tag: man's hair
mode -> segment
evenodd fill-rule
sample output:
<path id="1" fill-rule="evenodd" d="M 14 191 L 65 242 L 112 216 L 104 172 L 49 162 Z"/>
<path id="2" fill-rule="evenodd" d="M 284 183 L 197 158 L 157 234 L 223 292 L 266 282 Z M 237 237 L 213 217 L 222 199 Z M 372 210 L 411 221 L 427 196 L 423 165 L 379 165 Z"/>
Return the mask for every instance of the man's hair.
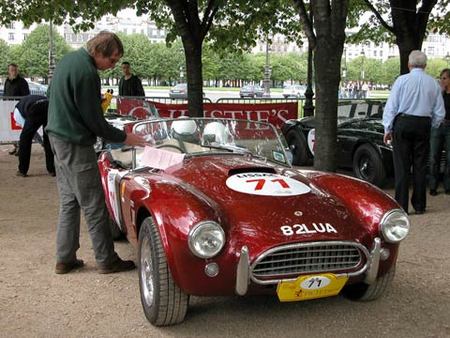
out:
<path id="1" fill-rule="evenodd" d="M 122 65 L 126 65 L 130 66 L 130 63 L 128 61 L 124 61 L 123 63 L 122 61 Z"/>
<path id="2" fill-rule="evenodd" d="M 9 65 L 8 63 L 8 68 L 11 67 L 19 68 L 18 67 L 18 65 L 14 63 L 10 63 Z"/>
<path id="3" fill-rule="evenodd" d="M 450 78 L 450 69 L 448 68 L 446 68 L 442 70 L 440 74 L 440 78 L 441 77 L 445 74 Z"/>
<path id="4" fill-rule="evenodd" d="M 426 66 L 427 62 L 427 56 L 422 52 L 418 50 L 413 50 L 409 55 L 408 64 L 412 67 L 424 68 Z"/>
<path id="5" fill-rule="evenodd" d="M 96 53 L 100 53 L 104 57 L 108 57 L 112 55 L 116 51 L 122 56 L 124 52 L 123 44 L 117 35 L 111 32 L 106 31 L 102 31 L 88 41 L 86 46 L 89 54 L 93 57 Z"/>

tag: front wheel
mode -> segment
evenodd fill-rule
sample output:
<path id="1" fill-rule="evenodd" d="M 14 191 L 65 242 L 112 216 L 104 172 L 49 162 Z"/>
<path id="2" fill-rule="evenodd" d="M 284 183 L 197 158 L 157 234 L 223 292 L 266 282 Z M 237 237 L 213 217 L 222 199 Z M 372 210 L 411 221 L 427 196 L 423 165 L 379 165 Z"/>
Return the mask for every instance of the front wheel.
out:
<path id="1" fill-rule="evenodd" d="M 395 273 L 395 267 L 382 276 L 377 278 L 375 282 L 369 285 L 363 282 L 350 285 L 344 287 L 343 294 L 346 297 L 352 300 L 361 301 L 371 301 L 376 299 L 380 297 L 386 290 L 391 283 L 394 277 Z"/>
<path id="2" fill-rule="evenodd" d="M 375 185 L 381 187 L 385 181 L 386 173 L 381 157 L 374 147 L 369 144 L 363 144 L 357 148 L 354 154 L 353 159 L 353 170 L 356 177 L 366 181 Z"/>
<path id="3" fill-rule="evenodd" d="M 139 257 L 138 264 L 141 301 L 145 315 L 149 322 L 156 326 L 165 326 L 177 324 L 184 320 L 187 310 L 189 299 L 189 295 L 185 294 L 175 283 L 168 267 L 164 250 L 162 246 L 159 233 L 151 217 L 147 217 L 144 221 L 139 232 L 139 238 L 138 251 Z"/>

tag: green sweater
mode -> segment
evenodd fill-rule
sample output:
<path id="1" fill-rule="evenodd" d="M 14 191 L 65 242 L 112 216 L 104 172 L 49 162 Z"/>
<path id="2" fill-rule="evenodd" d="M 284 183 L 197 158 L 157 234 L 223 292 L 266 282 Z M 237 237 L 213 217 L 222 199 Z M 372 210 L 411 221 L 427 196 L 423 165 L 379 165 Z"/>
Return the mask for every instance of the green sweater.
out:
<path id="1" fill-rule="evenodd" d="M 46 130 L 49 134 L 68 142 L 83 145 L 94 145 L 97 136 L 113 142 L 123 142 L 126 137 L 125 132 L 113 127 L 105 120 L 101 106 L 101 90 L 100 79 L 93 59 L 83 47 L 64 56 L 57 66 L 53 77 L 49 91 L 49 100 L 48 121 Z"/>

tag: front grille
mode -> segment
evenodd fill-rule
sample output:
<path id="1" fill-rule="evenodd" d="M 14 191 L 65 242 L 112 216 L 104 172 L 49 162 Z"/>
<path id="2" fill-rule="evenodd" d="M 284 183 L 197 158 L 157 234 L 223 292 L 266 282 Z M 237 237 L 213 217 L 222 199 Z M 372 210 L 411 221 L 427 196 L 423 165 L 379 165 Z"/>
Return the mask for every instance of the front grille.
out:
<path id="1" fill-rule="evenodd" d="M 355 270 L 360 267 L 366 259 L 365 255 L 359 248 L 359 244 L 348 242 L 341 243 L 337 242 L 315 242 L 309 243 L 293 244 L 275 248 L 263 253 L 255 262 L 252 267 L 252 276 L 257 279 L 265 279 L 280 276 L 338 271 L 343 272 Z"/>

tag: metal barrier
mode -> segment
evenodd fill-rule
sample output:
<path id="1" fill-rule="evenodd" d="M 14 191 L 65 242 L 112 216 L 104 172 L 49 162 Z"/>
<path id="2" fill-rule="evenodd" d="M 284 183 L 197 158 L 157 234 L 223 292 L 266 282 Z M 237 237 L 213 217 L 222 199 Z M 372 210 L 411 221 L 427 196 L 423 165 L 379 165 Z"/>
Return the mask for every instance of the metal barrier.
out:
<path id="1" fill-rule="evenodd" d="M 296 98 L 245 98 L 227 98 L 223 97 L 225 98 L 220 98 L 215 102 L 220 103 L 251 103 L 255 104 L 260 103 L 275 103 L 294 102 L 298 102 L 298 109 L 297 116 L 299 117 L 303 117 L 303 104 L 304 98 L 300 99 Z"/>

